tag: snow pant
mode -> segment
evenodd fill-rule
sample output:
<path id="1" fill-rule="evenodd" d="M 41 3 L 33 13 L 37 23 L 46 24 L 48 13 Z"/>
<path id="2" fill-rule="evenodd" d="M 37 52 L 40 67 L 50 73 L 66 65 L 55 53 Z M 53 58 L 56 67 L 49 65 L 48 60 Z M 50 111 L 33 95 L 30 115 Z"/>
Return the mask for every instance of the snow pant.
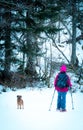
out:
<path id="1" fill-rule="evenodd" d="M 58 92 L 57 103 L 57 109 L 60 109 L 65 110 L 66 108 L 66 96 L 67 92 Z"/>

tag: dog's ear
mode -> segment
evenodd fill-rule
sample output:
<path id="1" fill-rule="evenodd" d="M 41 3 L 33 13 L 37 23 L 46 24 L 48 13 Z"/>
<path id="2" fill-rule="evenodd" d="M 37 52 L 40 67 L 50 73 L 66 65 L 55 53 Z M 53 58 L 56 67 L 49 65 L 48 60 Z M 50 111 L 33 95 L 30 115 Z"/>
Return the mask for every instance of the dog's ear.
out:
<path id="1" fill-rule="evenodd" d="M 22 98 L 22 96 L 21 95 L 17 95 L 17 98 Z"/>

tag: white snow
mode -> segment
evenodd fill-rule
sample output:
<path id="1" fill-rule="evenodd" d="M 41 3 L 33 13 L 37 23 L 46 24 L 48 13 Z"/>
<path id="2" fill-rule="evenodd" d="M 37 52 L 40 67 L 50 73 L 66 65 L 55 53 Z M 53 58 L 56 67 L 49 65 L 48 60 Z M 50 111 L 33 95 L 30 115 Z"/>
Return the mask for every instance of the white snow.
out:
<path id="1" fill-rule="evenodd" d="M 51 109 L 51 111 L 49 111 L 49 108 L 53 94 L 54 90 L 54 88 L 48 88 L 36 89 L 38 88 L 33 89 L 25 88 L 27 89 L 23 89 L 15 91 L 10 91 L 0 94 L 0 130 L 81 130 L 83 126 L 83 105 L 82 101 L 83 97 L 83 94 L 78 91 L 79 92 L 73 93 L 74 110 L 72 110 L 71 94 L 68 91 L 67 98 L 67 112 L 60 112 L 56 111 L 57 93 L 56 91 L 55 94 Z M 24 102 L 24 109 L 17 109 L 16 98 L 17 94 L 21 94 L 23 98 Z"/>

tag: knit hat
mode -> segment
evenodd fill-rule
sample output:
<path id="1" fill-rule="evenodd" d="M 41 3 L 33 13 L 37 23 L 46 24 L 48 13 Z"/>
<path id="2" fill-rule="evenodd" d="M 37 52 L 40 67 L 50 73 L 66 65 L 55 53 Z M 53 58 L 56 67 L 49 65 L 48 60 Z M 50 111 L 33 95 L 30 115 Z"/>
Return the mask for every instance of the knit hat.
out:
<path id="1" fill-rule="evenodd" d="M 66 65 L 62 65 L 60 68 L 61 73 L 62 72 L 66 72 L 67 68 Z"/>

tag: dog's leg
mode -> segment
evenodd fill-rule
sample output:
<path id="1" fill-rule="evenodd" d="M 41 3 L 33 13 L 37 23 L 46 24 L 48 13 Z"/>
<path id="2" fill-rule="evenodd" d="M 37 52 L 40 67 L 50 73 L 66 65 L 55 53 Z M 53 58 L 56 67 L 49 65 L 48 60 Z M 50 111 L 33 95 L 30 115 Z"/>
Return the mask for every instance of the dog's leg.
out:
<path id="1" fill-rule="evenodd" d="M 17 109 L 19 109 L 19 105 L 17 105 Z"/>
<path id="2" fill-rule="evenodd" d="M 19 109 L 19 106 L 17 101 L 17 109 Z"/>
<path id="3" fill-rule="evenodd" d="M 22 99 L 22 109 L 24 109 L 24 103 Z"/>
<path id="4" fill-rule="evenodd" d="M 20 105 L 20 110 L 21 108 L 21 103 Z"/>
<path id="5" fill-rule="evenodd" d="M 22 109 L 24 109 L 24 103 L 22 106 Z"/>

